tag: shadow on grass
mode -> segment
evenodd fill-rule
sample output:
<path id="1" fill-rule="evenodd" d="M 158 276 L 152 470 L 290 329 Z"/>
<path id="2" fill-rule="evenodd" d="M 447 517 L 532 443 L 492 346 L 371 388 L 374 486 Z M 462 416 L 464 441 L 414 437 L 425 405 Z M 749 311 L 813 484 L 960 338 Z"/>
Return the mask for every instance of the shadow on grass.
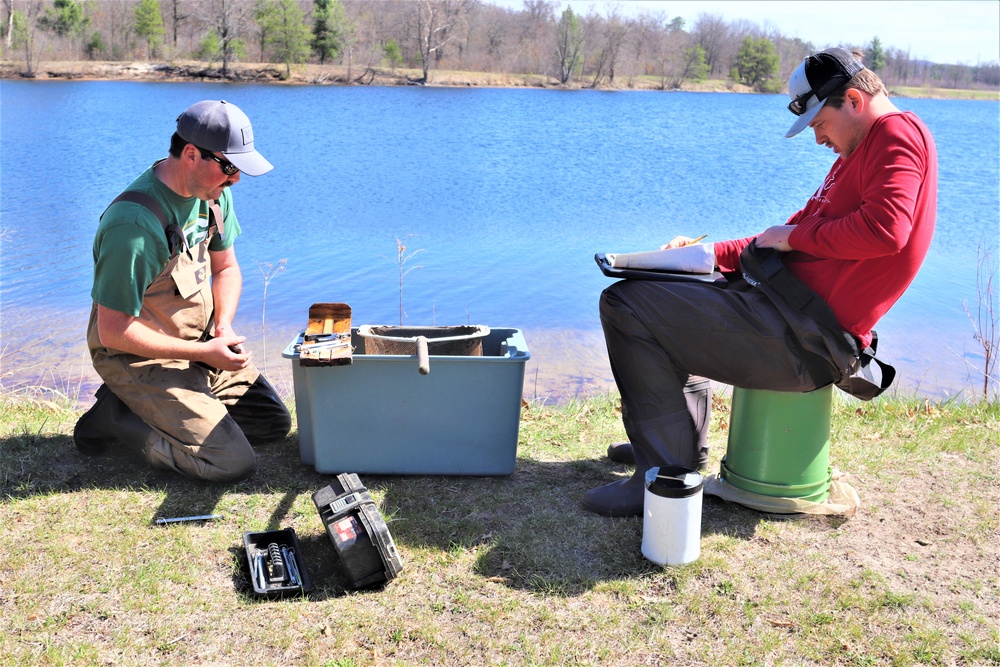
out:
<path id="1" fill-rule="evenodd" d="M 384 492 L 382 507 L 396 540 L 410 548 L 421 547 L 443 551 L 474 551 L 476 572 L 483 577 L 535 593 L 574 596 L 590 590 L 602 582 L 656 575 L 664 570 L 641 556 L 642 518 L 603 518 L 583 509 L 579 503 L 586 490 L 631 474 L 631 468 L 614 464 L 602 458 L 567 461 L 539 461 L 521 455 L 512 477 L 369 477 L 365 483 Z M 750 540 L 761 521 L 779 518 L 706 496 L 703 503 L 702 535 L 722 534 L 740 540 Z"/>
<path id="2" fill-rule="evenodd" d="M 630 469 L 599 459 L 547 462 L 520 456 L 515 474 L 505 477 L 386 476 L 361 474 L 361 480 L 380 501 L 381 509 L 404 560 L 402 578 L 410 567 L 420 567 L 419 557 L 407 558 L 407 551 L 432 550 L 474 555 L 474 570 L 479 576 L 534 593 L 573 596 L 591 589 L 602 582 L 653 575 L 663 570 L 641 556 L 642 518 L 608 519 L 584 511 L 579 503 L 584 491 L 630 473 Z M 39 494 L 71 493 L 93 489 L 126 489 L 163 494 L 163 500 L 150 519 L 214 513 L 223 496 L 281 495 L 263 531 L 286 527 L 293 506 L 302 494 L 309 496 L 334 480 L 299 462 L 297 437 L 257 448 L 259 469 L 250 477 L 230 484 L 208 484 L 151 468 L 127 455 L 88 457 L 77 452 L 69 435 L 21 435 L 0 439 L 0 497 L 13 500 Z M 315 587 L 310 597 L 318 600 L 341 595 L 349 588 L 339 570 L 338 557 L 316 513 L 317 531 L 298 535 L 305 564 Z M 702 535 L 722 534 L 737 539 L 750 539 L 765 515 L 706 495 L 703 506 Z M 233 556 L 241 566 L 232 576 L 237 593 L 252 597 L 240 533 L 234 536 Z"/>

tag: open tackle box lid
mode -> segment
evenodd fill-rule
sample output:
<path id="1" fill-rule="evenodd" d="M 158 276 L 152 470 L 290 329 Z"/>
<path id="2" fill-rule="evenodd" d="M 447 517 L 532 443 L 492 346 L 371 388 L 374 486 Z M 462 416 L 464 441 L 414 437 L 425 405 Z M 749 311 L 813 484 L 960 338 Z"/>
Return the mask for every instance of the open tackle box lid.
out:
<path id="1" fill-rule="evenodd" d="M 312 498 L 338 555 L 341 569 L 353 588 L 358 589 L 384 584 L 397 576 L 402 569 L 402 562 L 387 526 L 370 494 L 355 473 L 344 473 L 337 476 L 334 483 L 314 493 Z"/>

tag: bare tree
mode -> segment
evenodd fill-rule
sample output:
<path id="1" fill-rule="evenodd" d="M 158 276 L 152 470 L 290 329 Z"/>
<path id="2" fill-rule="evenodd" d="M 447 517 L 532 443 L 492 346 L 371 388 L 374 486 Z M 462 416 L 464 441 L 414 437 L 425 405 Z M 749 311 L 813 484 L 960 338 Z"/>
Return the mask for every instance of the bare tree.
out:
<path id="1" fill-rule="evenodd" d="M 609 8 L 603 21 L 595 21 L 600 27 L 598 40 L 600 44 L 596 62 L 594 66 L 594 75 L 590 88 L 596 88 L 606 76 L 610 85 L 614 85 L 616 68 L 620 56 L 620 52 L 626 38 L 635 22 L 621 18 L 619 6 L 615 5 Z"/>
<path id="2" fill-rule="evenodd" d="M 131 4 L 126 0 L 112 0 L 109 2 L 101 3 L 100 7 L 106 12 L 106 17 L 109 27 L 108 32 L 112 58 L 121 59 L 129 57 L 134 47 L 133 38 L 134 17 Z"/>
<path id="3" fill-rule="evenodd" d="M 250 0 L 209 0 L 207 9 L 209 13 L 205 17 L 206 23 L 214 28 L 219 41 L 219 52 L 222 62 L 222 76 L 226 78 L 229 74 L 229 67 L 230 61 L 237 57 L 242 51 L 244 47 L 244 41 L 243 36 L 246 32 L 252 14 L 253 6 Z"/>
<path id="4" fill-rule="evenodd" d="M 31 77 L 35 76 L 35 68 L 38 62 L 43 45 L 36 44 L 37 38 L 41 36 L 35 29 L 36 22 L 42 11 L 41 3 L 36 0 L 29 0 L 24 6 L 24 11 L 11 9 L 10 31 L 12 35 L 11 47 L 16 50 L 23 50 L 25 63 L 24 75 Z"/>
<path id="5" fill-rule="evenodd" d="M 793 72 L 809 54 L 815 51 L 813 45 L 798 38 L 790 39 L 781 35 L 776 30 L 769 33 L 768 37 L 774 45 L 780 60 L 780 67 L 778 76 L 783 82 L 787 82 Z"/>
<path id="6" fill-rule="evenodd" d="M 393 35 L 398 33 L 398 17 L 390 11 L 380 11 L 369 2 L 362 2 L 355 5 L 345 2 L 345 6 L 355 25 L 352 37 L 346 44 L 342 58 L 345 54 L 349 63 L 348 81 L 365 84 L 373 82 L 377 67 L 382 63 L 387 44 L 395 39 Z M 363 69 L 361 74 L 352 78 L 350 71 L 354 64 L 355 56 Z"/>
<path id="7" fill-rule="evenodd" d="M 181 26 L 190 16 L 182 12 L 182 4 L 191 4 L 189 3 L 183 3 L 183 0 L 167 0 L 167 5 L 171 37 L 172 53 L 176 57 L 178 44 L 178 33 Z"/>
<path id="8" fill-rule="evenodd" d="M 502 67 L 501 63 L 505 62 L 511 38 L 509 31 L 509 25 L 504 22 L 498 21 L 489 21 L 486 30 L 486 43 L 487 69 L 490 71 L 496 71 L 498 67 Z"/>
<path id="9" fill-rule="evenodd" d="M 729 27 L 721 15 L 709 14 L 701 14 L 697 19 L 692 31 L 692 35 L 697 43 L 705 52 L 705 60 L 712 74 L 720 73 L 728 74 L 728 63 L 723 62 L 723 56 L 726 43 L 729 38 Z"/>
<path id="10" fill-rule="evenodd" d="M 980 344 L 983 355 L 983 367 L 977 370 L 983 374 L 982 401 L 989 401 L 991 382 L 995 389 L 1000 385 L 996 374 L 1000 355 L 1000 305 L 997 298 L 1000 291 L 997 286 L 998 264 L 994 249 L 984 240 L 977 249 L 977 280 L 978 303 L 975 316 L 967 303 L 963 302 L 964 309 L 973 327 L 974 339 Z"/>
<path id="11" fill-rule="evenodd" d="M 521 12 L 520 25 L 514 57 L 514 65 L 515 71 L 527 73 L 548 75 L 551 70 L 551 54 L 555 49 L 556 15 L 559 5 L 558 0 L 525 0 L 525 9 Z"/>
<path id="12" fill-rule="evenodd" d="M 5 22 L 6 28 L 5 47 L 9 50 L 12 43 L 14 23 L 14 13 L 13 0 L 3 0 L 3 5 L 7 13 L 7 17 Z"/>
<path id="13" fill-rule="evenodd" d="M 429 70 L 432 58 L 437 59 L 438 54 L 455 35 L 453 30 L 465 13 L 467 2 L 451 2 L 447 0 L 419 0 L 413 3 L 415 14 L 417 40 L 423 75 L 417 83 L 426 84 L 429 80 Z"/>

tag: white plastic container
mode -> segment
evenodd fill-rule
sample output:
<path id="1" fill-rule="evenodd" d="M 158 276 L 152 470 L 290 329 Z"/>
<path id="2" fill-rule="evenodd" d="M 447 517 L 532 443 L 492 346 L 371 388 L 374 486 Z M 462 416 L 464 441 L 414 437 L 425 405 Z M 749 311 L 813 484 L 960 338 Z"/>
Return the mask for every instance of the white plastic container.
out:
<path id="1" fill-rule="evenodd" d="M 642 554 L 649 560 L 660 565 L 679 565 L 696 561 L 700 554 L 700 547 L 703 489 L 704 477 L 696 471 L 683 466 L 663 466 L 648 469 L 645 479 Z"/>

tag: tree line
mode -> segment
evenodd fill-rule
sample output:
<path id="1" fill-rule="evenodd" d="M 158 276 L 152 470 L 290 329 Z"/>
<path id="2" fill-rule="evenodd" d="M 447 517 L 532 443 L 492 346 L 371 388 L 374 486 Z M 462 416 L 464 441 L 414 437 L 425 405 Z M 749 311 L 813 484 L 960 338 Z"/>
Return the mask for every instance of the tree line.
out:
<path id="1" fill-rule="evenodd" d="M 224 78 L 241 62 L 278 63 L 289 77 L 293 66 L 303 63 L 346 66 L 347 82 L 368 83 L 379 70 L 403 68 L 420 72 L 410 78 L 413 83 L 431 82 L 436 69 L 537 76 L 559 86 L 633 88 L 642 79 L 662 89 L 676 89 L 687 83 L 722 78 L 764 93 L 782 91 L 791 71 L 810 53 L 830 45 L 815 45 L 746 20 L 728 21 L 715 14 L 701 14 L 689 27 L 682 18 L 660 11 L 645 11 L 629 17 L 614 3 L 582 13 L 557 0 L 525 0 L 521 9 L 502 8 L 485 0 L 2 0 L 4 13 L 2 33 L 4 59 L 21 61 L 28 77 L 43 60 L 175 61 L 195 60 L 219 67 Z M 875 35 L 867 44 L 837 44 L 863 53 L 866 65 L 878 73 L 888 86 L 930 86 L 942 88 L 1000 88 L 999 62 L 939 64 L 912 58 L 909 52 L 885 44 Z"/>

